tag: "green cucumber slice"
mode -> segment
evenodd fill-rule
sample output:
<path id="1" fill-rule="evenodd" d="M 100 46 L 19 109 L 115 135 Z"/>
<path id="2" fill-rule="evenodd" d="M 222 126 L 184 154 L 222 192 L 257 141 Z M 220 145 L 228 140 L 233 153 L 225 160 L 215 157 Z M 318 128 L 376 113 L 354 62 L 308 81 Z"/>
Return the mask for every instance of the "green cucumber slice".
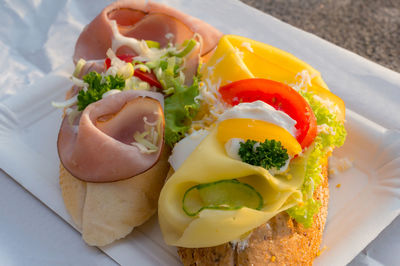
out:
<path id="1" fill-rule="evenodd" d="M 230 180 L 224 180 L 197 185 L 190 188 L 186 191 L 183 197 L 183 209 L 186 214 L 190 216 L 195 216 L 204 209 L 231 210 L 235 210 L 244 207 L 260 210 L 263 206 L 263 199 L 260 193 L 256 189 L 249 185 L 241 182 L 235 179 Z"/>

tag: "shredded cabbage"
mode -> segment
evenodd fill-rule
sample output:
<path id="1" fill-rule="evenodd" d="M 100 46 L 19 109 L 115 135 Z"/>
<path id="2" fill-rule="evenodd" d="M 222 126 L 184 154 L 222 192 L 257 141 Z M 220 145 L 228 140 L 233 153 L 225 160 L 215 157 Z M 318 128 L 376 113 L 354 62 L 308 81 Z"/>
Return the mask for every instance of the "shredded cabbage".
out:
<path id="1" fill-rule="evenodd" d="M 76 104 L 78 100 L 77 95 L 74 96 L 69 99 L 62 102 L 58 102 L 54 101 L 51 102 L 52 106 L 56 108 L 67 108 L 72 106 Z"/>
<path id="2" fill-rule="evenodd" d="M 132 77 L 126 80 L 125 81 L 125 86 L 124 90 L 151 90 L 151 88 L 149 84 L 134 76 L 132 76 Z"/>

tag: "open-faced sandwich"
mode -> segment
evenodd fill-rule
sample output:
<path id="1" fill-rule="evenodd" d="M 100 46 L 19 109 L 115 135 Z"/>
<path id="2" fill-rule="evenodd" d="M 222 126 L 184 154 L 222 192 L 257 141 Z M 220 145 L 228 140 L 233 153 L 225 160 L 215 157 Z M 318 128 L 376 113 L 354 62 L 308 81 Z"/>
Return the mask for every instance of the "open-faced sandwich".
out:
<path id="1" fill-rule="evenodd" d="M 328 202 L 327 159 L 334 148 L 343 144 L 346 134 L 344 127 L 345 108 L 342 100 L 331 93 L 318 72 L 310 66 L 291 55 L 268 45 L 238 36 L 223 35 L 208 24 L 163 5 L 144 1 L 119 1 L 108 6 L 84 29 L 77 42 L 73 59 L 76 67 L 71 79 L 75 84 L 67 94 L 67 101 L 55 105 L 65 109 L 57 143 L 60 160 L 60 184 L 66 208 L 88 245 L 103 246 L 125 236 L 155 213 L 158 205 L 159 222 L 166 243 L 179 247 L 178 252 L 185 265 L 262 265 L 272 263 L 283 265 L 311 264 L 318 252 L 326 219 Z"/>
<path id="2" fill-rule="evenodd" d="M 78 229 L 82 232 L 83 239 L 90 245 L 103 246 L 127 235 L 135 227 L 143 223 L 156 212 L 159 194 L 169 168 L 167 160 L 172 146 L 185 135 L 199 107 L 195 98 L 199 93 L 199 64 L 216 45 L 221 33 L 206 23 L 160 4 L 143 1 L 118 1 L 105 8 L 84 30 L 77 41 L 73 58 L 76 67 L 72 77 L 74 85 L 68 93 L 65 102 L 53 104 L 64 109 L 64 116 L 58 136 L 58 151 L 61 163 L 60 170 L 60 183 L 65 205 Z"/>
<path id="3" fill-rule="evenodd" d="M 203 81 L 198 99 L 201 107 L 188 135 L 176 144 L 169 159 L 172 167 L 169 177 L 160 194 L 158 215 L 165 243 L 179 247 L 178 252 L 185 265 L 310 265 L 318 254 L 326 218 L 329 193 L 327 175 L 328 158 L 334 147 L 342 146 L 346 135 L 344 127 L 345 108 L 342 100 L 331 93 L 318 72 L 310 66 L 293 56 L 274 47 L 239 36 L 226 35 L 221 38 L 214 54 L 201 70 Z"/>

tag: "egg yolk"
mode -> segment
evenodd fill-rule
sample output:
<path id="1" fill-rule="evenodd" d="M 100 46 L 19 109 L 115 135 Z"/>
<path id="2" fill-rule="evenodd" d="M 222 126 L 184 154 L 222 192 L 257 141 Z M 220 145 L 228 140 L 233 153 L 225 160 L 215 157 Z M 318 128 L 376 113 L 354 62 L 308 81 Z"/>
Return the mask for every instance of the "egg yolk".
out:
<path id="1" fill-rule="evenodd" d="M 217 136 L 218 140 L 224 143 L 233 138 L 240 138 L 246 140 L 254 140 L 260 142 L 264 142 L 266 139 L 280 141 L 283 147 L 287 149 L 288 154 L 293 157 L 301 152 L 302 150 L 301 146 L 297 140 L 285 129 L 272 123 L 267 122 L 259 120 L 250 119 L 242 118 L 237 119 L 230 119 L 220 122 L 218 129 Z"/>

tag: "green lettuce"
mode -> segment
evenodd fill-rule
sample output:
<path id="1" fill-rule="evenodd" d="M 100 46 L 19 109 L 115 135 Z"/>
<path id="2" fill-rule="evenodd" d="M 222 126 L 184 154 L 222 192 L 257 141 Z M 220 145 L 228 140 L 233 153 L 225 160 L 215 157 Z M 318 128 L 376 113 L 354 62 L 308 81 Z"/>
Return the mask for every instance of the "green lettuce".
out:
<path id="1" fill-rule="evenodd" d="M 175 81 L 173 94 L 165 99 L 165 143 L 171 147 L 177 142 L 184 137 L 186 132 L 189 130 L 192 120 L 198 112 L 199 108 L 199 104 L 194 98 L 199 95 L 199 78 L 194 76 L 193 82 L 191 86 L 186 86 Z"/>
<path id="2" fill-rule="evenodd" d="M 320 185 L 322 180 L 321 169 L 322 162 L 332 147 L 340 147 L 344 142 L 347 134 L 343 124 L 328 108 L 315 98 L 313 93 L 302 91 L 300 92 L 310 105 L 316 117 L 317 123 L 318 126 L 325 125 L 329 128 L 329 132 L 319 132 L 313 144 L 310 148 L 312 150 L 307 159 L 306 172 L 304 182 L 301 189 L 304 201 L 302 205 L 297 205 L 287 210 L 287 213 L 299 223 L 303 224 L 304 227 L 308 228 L 312 226 L 314 213 L 315 215 L 318 211 L 321 203 L 313 198 L 314 189 Z"/>

